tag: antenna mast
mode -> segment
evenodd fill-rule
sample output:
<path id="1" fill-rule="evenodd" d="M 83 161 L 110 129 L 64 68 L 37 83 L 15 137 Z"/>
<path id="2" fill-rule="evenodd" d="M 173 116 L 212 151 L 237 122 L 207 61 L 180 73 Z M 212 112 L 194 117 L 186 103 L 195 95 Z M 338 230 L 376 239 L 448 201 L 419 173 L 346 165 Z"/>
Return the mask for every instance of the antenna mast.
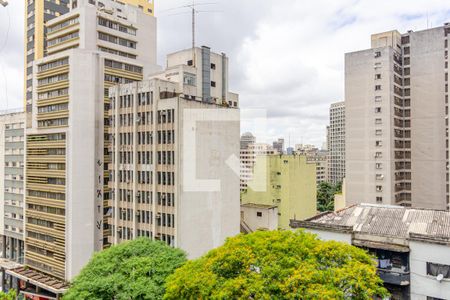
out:
<path id="1" fill-rule="evenodd" d="M 192 54 L 193 66 L 196 67 L 196 63 L 195 46 L 195 13 L 196 15 L 195 6 L 195 0 L 192 0 Z"/>

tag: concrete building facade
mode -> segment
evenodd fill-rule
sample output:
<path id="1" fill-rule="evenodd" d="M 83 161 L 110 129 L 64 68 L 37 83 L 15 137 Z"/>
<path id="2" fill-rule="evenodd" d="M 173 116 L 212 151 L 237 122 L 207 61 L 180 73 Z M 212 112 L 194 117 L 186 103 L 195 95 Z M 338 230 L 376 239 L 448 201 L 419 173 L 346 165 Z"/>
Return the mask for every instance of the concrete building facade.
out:
<path id="1" fill-rule="evenodd" d="M 450 34 L 450 23 L 443 26 L 416 32 L 410 31 L 403 34 L 393 31 L 372 35 L 372 45 L 371 49 L 346 54 L 345 61 L 346 157 L 347 203 L 351 204 L 364 202 L 402 205 L 409 207 L 440 209 L 448 209 L 449 199 L 448 146 L 448 41 Z"/>
<path id="2" fill-rule="evenodd" d="M 122 85 L 110 89 L 112 108 L 110 112 L 111 121 L 112 161 L 109 168 L 112 212 L 108 222 L 111 226 L 112 233 L 110 240 L 113 245 L 140 236 L 146 236 L 185 250 L 190 258 L 195 258 L 220 245 L 229 237 L 239 233 L 239 177 L 227 164 L 228 158 L 239 156 L 239 110 L 233 109 L 238 102 L 237 95 L 227 91 L 222 99 L 221 87 L 211 84 L 211 77 L 218 82 L 228 81 L 217 75 L 205 76 L 204 72 L 198 73 L 194 63 L 189 63 L 190 51 L 182 51 L 168 56 L 168 68 L 164 72 L 152 75 L 149 80 Z M 190 185 L 198 178 L 220 180 L 218 190 L 199 184 Z M 228 70 L 227 61 L 223 53 L 217 65 L 209 64 L 212 74 L 216 69 Z M 211 92 L 204 93 L 205 77 Z M 194 143 L 186 133 L 193 131 Z M 204 61 L 206 57 L 198 55 L 199 61 Z M 208 51 L 201 55 L 217 55 Z M 199 113 L 202 119 L 193 119 Z M 228 78 L 227 72 L 218 71 Z"/>
<path id="3" fill-rule="evenodd" d="M 241 205 L 263 205 L 276 206 L 278 209 L 278 227 L 284 229 L 289 229 L 289 220 L 294 218 L 302 220 L 310 217 L 316 215 L 316 165 L 308 163 L 305 155 L 271 155 L 269 156 L 259 156 L 256 161 L 253 179 L 249 183 L 247 191 L 241 194 Z"/>
<path id="4" fill-rule="evenodd" d="M 34 62 L 31 128 L 27 129 L 26 211 L 25 264 L 36 270 L 63 280 L 71 280 L 88 261 L 93 253 L 109 245 L 110 226 L 106 215 L 109 211 L 108 164 L 112 161 L 108 151 L 110 143 L 108 139 L 109 118 L 107 113 L 110 107 L 108 88 L 116 84 L 142 80 L 146 74 L 156 70 L 156 20 L 151 14 L 144 12 L 142 8 L 113 1 L 79 1 L 71 1 L 71 11 L 47 22 L 47 56 Z"/>
<path id="5" fill-rule="evenodd" d="M 24 254 L 24 152 L 24 133 L 25 115 L 23 111 L 15 111 L 0 114 L 0 184 L 0 233 L 1 253 L 3 258 L 22 263 Z"/>
<path id="6" fill-rule="evenodd" d="M 334 184 L 341 182 L 345 176 L 345 102 L 332 103 L 330 107 L 330 124 L 327 130 L 327 146 L 329 155 L 328 158 L 328 181 Z"/>

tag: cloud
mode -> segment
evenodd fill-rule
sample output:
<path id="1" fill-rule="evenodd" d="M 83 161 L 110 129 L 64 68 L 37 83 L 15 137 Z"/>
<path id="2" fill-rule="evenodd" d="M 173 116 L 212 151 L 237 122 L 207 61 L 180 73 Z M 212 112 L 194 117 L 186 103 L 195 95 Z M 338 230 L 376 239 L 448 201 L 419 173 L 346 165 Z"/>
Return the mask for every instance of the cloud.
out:
<path id="1" fill-rule="evenodd" d="M 209 45 L 213 51 L 227 53 L 230 59 L 230 89 L 239 93 L 242 109 L 261 108 L 267 110 L 268 129 L 257 137 L 259 141 L 269 142 L 279 137 L 291 138 L 291 144 L 304 142 L 321 145 L 325 138 L 325 132 L 328 121 L 328 111 L 330 103 L 344 100 L 344 53 L 370 48 L 370 34 L 395 29 L 401 31 L 426 29 L 427 25 L 439 26 L 450 19 L 448 0 L 342 0 L 338 1 L 320 0 L 228 0 L 200 1 L 196 3 L 213 2 L 217 4 L 198 6 L 199 10 L 206 11 L 197 15 L 196 45 Z M 164 66 L 167 53 L 191 47 L 191 20 L 189 10 L 185 8 L 176 8 L 192 2 L 188 0 L 155 0 L 156 12 L 158 19 L 158 62 Z M 21 0 L 10 1 L 10 11 L 13 17 L 13 25 L 6 52 L 1 54 L 1 60 L 8 78 L 8 102 L 21 105 L 23 84 L 23 5 Z M 0 43 L 5 33 L 5 10 L 0 6 Z M 0 82 L 0 109 L 4 107 L 4 90 Z M 243 131 L 252 130 L 244 127 Z"/>

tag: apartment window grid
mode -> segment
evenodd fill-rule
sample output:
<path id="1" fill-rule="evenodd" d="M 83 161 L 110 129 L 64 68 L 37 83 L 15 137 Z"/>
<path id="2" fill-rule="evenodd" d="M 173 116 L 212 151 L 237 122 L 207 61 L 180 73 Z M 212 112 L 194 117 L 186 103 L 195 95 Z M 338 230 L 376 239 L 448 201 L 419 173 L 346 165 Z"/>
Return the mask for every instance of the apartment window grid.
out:
<path id="1" fill-rule="evenodd" d="M 176 177 L 173 171 L 176 157 L 174 142 L 176 138 L 175 127 L 176 116 L 174 109 L 166 109 L 153 111 L 152 107 L 153 99 L 153 92 L 138 94 L 137 104 L 133 100 L 133 95 L 122 95 L 117 103 L 112 99 L 113 111 L 118 104 L 119 116 L 118 124 L 124 124 L 128 127 L 121 126 L 118 138 L 119 144 L 130 148 L 123 151 L 123 162 L 136 163 L 138 169 L 135 174 L 122 169 L 119 173 L 123 178 L 116 178 L 111 174 L 111 185 L 116 180 L 120 181 L 124 178 L 130 178 L 130 184 L 136 175 L 139 184 L 146 188 L 153 186 L 156 192 L 155 198 L 157 203 L 153 203 L 153 192 L 140 190 L 137 197 L 138 207 L 135 214 L 131 211 L 125 211 L 125 218 L 131 220 L 134 214 L 137 224 L 130 227 L 124 226 L 118 226 L 116 231 L 118 239 L 128 239 L 134 235 L 141 236 L 148 236 L 152 238 L 161 240 L 172 246 L 175 246 L 175 237 L 170 229 L 175 227 L 175 197 L 174 188 Z M 134 201 L 129 194 L 133 194 L 131 186 L 127 193 L 122 195 L 128 203 Z M 132 126 L 136 121 L 138 125 L 137 140 L 133 138 Z M 142 171 L 145 166 L 155 164 L 155 172 Z M 131 144 L 138 147 L 137 156 L 133 157 Z M 149 227 L 144 224 L 153 224 L 157 226 L 155 232 Z M 111 125 L 116 125 L 114 117 L 111 117 Z M 134 112 L 134 105 L 137 105 L 137 116 Z M 127 205 L 118 205 L 123 209 Z M 152 210 L 155 204 L 156 211 Z"/>

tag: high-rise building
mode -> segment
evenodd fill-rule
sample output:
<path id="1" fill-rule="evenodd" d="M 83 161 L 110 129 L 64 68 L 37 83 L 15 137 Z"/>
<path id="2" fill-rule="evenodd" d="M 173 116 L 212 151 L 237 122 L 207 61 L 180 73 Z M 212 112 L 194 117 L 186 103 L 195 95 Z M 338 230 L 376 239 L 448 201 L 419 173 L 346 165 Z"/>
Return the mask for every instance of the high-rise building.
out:
<path id="1" fill-rule="evenodd" d="M 261 156 L 273 155 L 277 153 L 271 145 L 262 143 L 252 143 L 247 146 L 247 148 L 242 148 L 242 137 L 241 139 L 240 162 L 240 187 L 241 191 L 245 191 L 247 188 L 247 183 L 251 180 L 253 176 L 254 166 L 256 161 L 256 157 Z"/>
<path id="2" fill-rule="evenodd" d="M 328 137 L 327 138 L 328 142 L 327 144 L 329 156 L 328 159 L 329 166 L 328 167 L 328 181 L 334 184 L 341 182 L 345 176 L 345 102 L 339 102 L 331 104 L 330 109 L 330 124 L 327 130 Z"/>
<path id="3" fill-rule="evenodd" d="M 415 32 L 411 31 L 401 34 L 396 30 L 372 35 L 371 49 L 346 54 L 345 59 L 346 161 L 347 204 L 366 202 L 373 203 L 394 204 L 417 208 L 448 209 L 449 198 L 448 141 L 448 48 L 450 33 L 450 23 L 443 26 Z"/>
<path id="4" fill-rule="evenodd" d="M 120 85 L 110 89 L 112 108 L 110 112 L 111 120 L 112 162 L 109 166 L 112 214 L 109 220 L 112 232 L 110 242 L 115 244 L 141 236 L 146 236 L 185 250 L 190 258 L 195 258 L 220 245 L 229 237 L 239 233 L 239 177 L 227 164 L 228 158 L 239 156 L 239 134 L 240 130 L 239 113 L 237 109 L 238 96 L 226 90 L 222 99 L 222 85 L 228 78 L 228 60 L 224 54 L 216 54 L 204 48 L 197 48 L 196 63 L 190 64 L 192 49 L 169 55 L 167 69 L 141 82 Z M 217 189 L 194 183 L 205 179 L 219 181 Z M 209 85 L 210 91 L 205 95 L 205 85 Z"/>
<path id="5" fill-rule="evenodd" d="M 24 146 L 24 126 L 25 116 L 22 111 L 9 111 L 0 115 L 0 213 L 0 234 L 1 252 L 2 258 L 19 262 L 23 262 L 24 248 L 24 228 L 23 224 L 24 214 Z"/>
<path id="6" fill-rule="evenodd" d="M 125 83 L 142 80 L 146 74 L 156 70 L 156 20 L 148 11 L 144 12 L 142 8 L 116 1 L 105 1 L 72 0 L 70 12 L 46 22 L 46 57 L 35 61 L 33 73 L 33 93 L 31 127 L 27 129 L 26 146 L 26 220 L 25 263 L 32 269 L 63 280 L 71 280 L 88 261 L 93 253 L 109 245 L 110 226 L 107 222 L 107 215 L 111 210 L 108 169 L 111 158 L 108 151 L 111 143 L 108 134 L 110 101 L 108 95 L 108 88 L 118 83 Z"/>
<path id="7" fill-rule="evenodd" d="M 247 191 L 241 195 L 241 203 L 244 208 L 250 206 L 256 206 L 277 207 L 278 213 L 277 228 L 289 229 L 289 223 L 291 219 L 297 219 L 302 220 L 313 216 L 317 213 L 316 202 L 316 168 L 315 164 L 308 163 L 305 155 L 271 155 L 269 156 L 258 156 L 256 160 L 254 175 L 249 184 Z M 252 228 L 252 220 L 254 216 L 246 216 L 243 208 L 244 215 L 240 218 Z M 262 218 L 262 214 L 255 216 Z"/>
<path id="8" fill-rule="evenodd" d="M 249 146 L 250 145 L 255 143 L 256 142 L 256 138 L 252 133 L 248 132 L 245 133 L 241 135 L 240 146 L 241 149 L 247 149 Z"/>
<path id="9" fill-rule="evenodd" d="M 283 154 L 284 152 L 284 144 L 285 142 L 283 138 L 279 138 L 278 140 L 273 142 L 273 148 L 277 151 L 278 151 L 279 154 Z"/>
<path id="10" fill-rule="evenodd" d="M 59 0 L 55 1 L 39 0 L 25 0 L 25 33 L 24 37 L 25 41 L 24 58 L 25 56 L 24 101 L 24 105 L 29 118 L 31 117 L 33 84 L 33 62 L 47 55 L 47 27 L 44 25 L 49 21 L 64 14 L 69 12 L 70 7 L 74 8 L 84 3 L 84 1 L 72 0 Z M 140 8 L 145 14 L 154 15 L 154 5 L 153 0 L 121 0 L 121 2 L 130 4 Z M 97 0 L 93 0 L 89 2 L 95 4 Z"/>

